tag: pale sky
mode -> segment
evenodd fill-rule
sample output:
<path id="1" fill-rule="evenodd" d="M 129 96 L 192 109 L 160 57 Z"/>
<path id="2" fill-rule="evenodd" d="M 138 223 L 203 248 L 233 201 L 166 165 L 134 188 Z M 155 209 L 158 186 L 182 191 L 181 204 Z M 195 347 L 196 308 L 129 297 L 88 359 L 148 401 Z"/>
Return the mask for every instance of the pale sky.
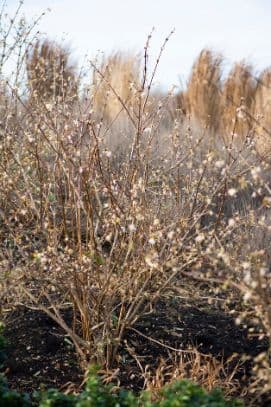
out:
<path id="1" fill-rule="evenodd" d="M 175 28 L 175 32 L 168 43 L 162 58 L 156 79 L 161 86 L 169 87 L 173 84 L 179 85 L 180 81 L 185 82 L 187 78 L 194 60 L 203 47 L 209 47 L 225 55 L 225 69 L 229 69 L 232 62 L 245 59 L 255 65 L 256 71 L 271 65 L 271 0 L 24 0 L 24 13 L 28 19 L 38 15 L 48 7 L 52 10 L 44 16 L 40 26 L 40 31 L 48 33 L 50 38 L 60 40 L 64 38 L 66 42 L 70 44 L 74 55 L 79 61 L 86 52 L 90 57 L 94 57 L 99 50 L 108 53 L 117 50 L 139 52 L 143 50 L 147 36 L 154 26 L 155 29 L 151 45 L 151 54 L 153 58 L 156 56 L 164 39 L 171 30 Z M 9 10 L 15 9 L 18 0 L 7 0 Z"/>

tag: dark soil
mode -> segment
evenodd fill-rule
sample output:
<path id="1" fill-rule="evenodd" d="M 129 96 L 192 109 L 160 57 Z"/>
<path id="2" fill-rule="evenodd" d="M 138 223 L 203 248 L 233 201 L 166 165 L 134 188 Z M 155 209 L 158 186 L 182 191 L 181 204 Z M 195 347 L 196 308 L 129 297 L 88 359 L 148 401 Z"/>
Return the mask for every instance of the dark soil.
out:
<path id="1" fill-rule="evenodd" d="M 240 360 L 242 356 L 247 356 L 247 361 L 241 365 L 237 372 L 238 380 L 246 382 L 250 379 L 252 366 L 251 362 L 252 358 L 268 349 L 268 341 L 266 337 L 259 339 L 258 335 L 250 337 L 248 328 L 236 325 L 233 317 L 218 309 L 213 309 L 209 307 L 201 309 L 200 306 L 187 306 L 180 304 L 169 304 L 165 301 L 160 301 L 152 314 L 142 317 L 126 335 L 127 344 L 133 349 L 133 353 L 139 356 L 142 366 L 149 365 L 153 371 L 158 367 L 161 360 L 170 360 L 174 352 L 170 348 L 181 350 L 196 349 L 204 355 L 211 355 L 218 360 L 225 361 L 230 358 L 235 354 L 241 356 L 235 358 L 232 366 L 232 370 Z M 132 359 L 129 368 L 129 376 L 127 376 L 127 371 L 123 367 L 122 383 L 131 388 L 136 390 L 142 386 L 144 381 L 139 374 L 140 370 L 137 364 Z"/>
<path id="2" fill-rule="evenodd" d="M 8 357 L 5 364 L 6 374 L 10 387 L 17 390 L 31 392 L 39 388 L 52 388 L 65 389 L 71 385 L 76 387 L 82 380 L 82 373 L 75 353 L 72 344 L 61 328 L 50 318 L 42 312 L 34 310 L 27 309 L 20 307 L 8 315 L 4 334 L 8 342 Z"/>
<path id="3" fill-rule="evenodd" d="M 171 348 L 184 350 L 193 347 L 198 349 L 201 353 L 213 355 L 217 359 L 225 361 L 234 354 L 247 355 L 252 358 L 256 355 L 268 349 L 268 342 L 266 338 L 260 339 L 255 335 L 250 337 L 248 327 L 236 325 L 233 317 L 217 307 L 206 304 L 197 304 L 185 305 L 182 301 L 166 299 L 157 303 L 152 313 L 147 314 L 139 319 L 133 328 L 127 332 L 121 347 L 118 378 L 120 385 L 138 391 L 142 388 L 144 381 L 141 370 L 148 365 L 152 372 L 158 366 L 162 358 L 167 361 L 174 353 Z M 41 387 L 52 387 L 60 389 L 78 389 L 83 377 L 74 349 L 68 338 L 60 327 L 42 312 L 19 307 L 15 310 L 6 314 L 6 323 L 5 335 L 9 343 L 8 358 L 5 364 L 5 371 L 10 387 L 17 390 L 30 392 Z M 251 374 L 251 363 L 249 359 L 238 372 L 238 379 L 245 384 Z M 64 318 L 71 319 L 68 313 Z"/>

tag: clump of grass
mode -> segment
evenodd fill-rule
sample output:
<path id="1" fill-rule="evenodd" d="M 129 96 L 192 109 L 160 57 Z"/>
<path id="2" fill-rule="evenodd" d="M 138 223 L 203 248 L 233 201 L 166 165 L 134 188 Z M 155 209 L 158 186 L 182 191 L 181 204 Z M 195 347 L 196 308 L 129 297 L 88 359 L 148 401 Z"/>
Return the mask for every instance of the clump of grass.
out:
<path id="1" fill-rule="evenodd" d="M 242 62 L 234 65 L 234 66 L 223 84 L 221 100 L 222 107 L 221 114 L 221 132 L 228 141 L 231 140 L 233 132 L 235 138 L 242 140 L 247 136 L 253 125 L 252 115 L 253 113 L 256 87 L 257 83 L 252 74 L 252 67 L 244 62 Z"/>
<path id="2" fill-rule="evenodd" d="M 68 99 L 72 102 L 77 95 L 77 82 L 76 78 L 75 67 L 70 60 L 70 52 L 57 44 L 48 40 L 38 41 L 28 50 L 26 63 L 28 84 L 31 94 L 31 99 L 35 101 L 46 102 L 59 100 L 63 101 Z"/>
<path id="3" fill-rule="evenodd" d="M 255 132 L 256 144 L 257 150 L 261 156 L 266 157 L 270 157 L 271 145 L 271 121 L 270 117 L 271 109 L 271 70 L 270 68 L 263 71 L 260 76 L 258 81 L 257 88 L 255 96 L 255 105 L 254 114 L 257 121 Z"/>
<path id="4" fill-rule="evenodd" d="M 94 110 L 102 117 L 108 121 L 112 121 L 118 117 L 124 110 L 120 99 L 124 102 L 127 107 L 133 111 L 136 105 L 135 101 L 140 85 L 140 61 L 138 57 L 132 54 L 126 53 L 116 52 L 104 58 L 100 66 L 94 68 L 93 89 L 93 100 Z"/>
<path id="5" fill-rule="evenodd" d="M 215 359 L 213 356 L 201 354 L 197 349 L 190 349 L 190 351 L 180 353 L 180 354 L 173 355 L 166 361 L 162 359 L 154 374 L 149 375 L 147 371 L 146 376 L 146 388 L 155 393 L 160 389 L 164 387 L 167 383 L 171 383 L 177 380 L 191 380 L 201 386 L 208 391 L 211 391 L 217 388 L 223 389 L 225 396 L 228 397 L 241 393 L 240 385 L 235 376 L 241 364 L 240 359 L 239 362 L 237 354 L 227 361 L 219 360 Z"/>
<path id="6" fill-rule="evenodd" d="M 222 59 L 220 55 L 216 55 L 210 50 L 204 49 L 200 54 L 193 67 L 191 75 L 188 82 L 186 95 L 185 96 L 188 111 L 192 118 L 198 122 L 201 126 L 206 127 L 213 133 L 218 129 L 220 114 L 220 100 L 221 78 L 221 67 Z"/>

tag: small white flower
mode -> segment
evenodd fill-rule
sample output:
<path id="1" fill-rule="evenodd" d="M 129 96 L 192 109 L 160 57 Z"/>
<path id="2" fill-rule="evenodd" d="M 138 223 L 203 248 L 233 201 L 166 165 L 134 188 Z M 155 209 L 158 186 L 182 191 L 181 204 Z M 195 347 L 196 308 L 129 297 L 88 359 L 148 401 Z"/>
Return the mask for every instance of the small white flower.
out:
<path id="1" fill-rule="evenodd" d="M 27 134 L 27 138 L 30 143 L 33 143 L 34 142 L 34 138 L 31 134 Z"/>
<path id="2" fill-rule="evenodd" d="M 130 224 L 128 227 L 129 231 L 132 232 L 136 231 L 136 226 L 134 224 Z"/>
<path id="3" fill-rule="evenodd" d="M 199 234 L 195 239 L 196 242 L 199 243 L 200 243 L 205 240 L 205 238 L 204 234 Z"/>
<path id="4" fill-rule="evenodd" d="M 230 227 L 234 227 L 235 223 L 235 220 L 232 218 L 230 218 L 228 222 L 228 226 Z"/>
<path id="5" fill-rule="evenodd" d="M 251 286 L 254 290 L 255 289 L 258 287 L 258 282 L 254 280 L 253 282 L 252 280 Z"/>
<path id="6" fill-rule="evenodd" d="M 233 197 L 234 196 L 237 194 L 237 190 L 234 188 L 230 188 L 228 191 L 228 195 Z"/>
<path id="7" fill-rule="evenodd" d="M 47 110 L 50 112 L 52 111 L 53 105 L 48 103 L 45 105 Z"/>
<path id="8" fill-rule="evenodd" d="M 150 245 L 154 245 L 155 243 L 155 239 L 154 238 L 150 238 L 148 241 Z"/>
<path id="9" fill-rule="evenodd" d="M 223 168 L 225 164 L 224 160 L 219 160 L 215 162 L 215 166 L 218 168 Z"/>
<path id="10" fill-rule="evenodd" d="M 247 291 L 244 295 L 243 297 L 244 301 L 248 301 L 252 296 L 251 292 Z"/>
<path id="11" fill-rule="evenodd" d="M 171 240 L 172 239 L 174 235 L 174 231 L 170 231 L 167 235 L 167 237 Z"/>
<path id="12" fill-rule="evenodd" d="M 256 180 L 258 178 L 260 171 L 261 173 L 261 168 L 259 167 L 255 167 L 251 169 L 251 174 L 254 180 Z"/>
<path id="13" fill-rule="evenodd" d="M 243 261 L 242 266 L 244 270 L 248 270 L 250 267 L 250 263 L 248 262 L 244 262 Z"/>
<path id="14" fill-rule="evenodd" d="M 150 254 L 145 257 L 145 261 L 148 266 L 153 269 L 154 268 L 158 268 L 158 254 L 155 252 L 152 253 L 148 253 Z"/>
<path id="15" fill-rule="evenodd" d="M 144 129 L 144 133 L 149 134 L 150 134 L 152 130 L 151 127 L 147 127 Z"/>
<path id="16" fill-rule="evenodd" d="M 107 158 L 111 158 L 112 154 L 112 152 L 108 150 L 106 151 L 104 152 L 106 153 L 104 153 Z"/>
<path id="17" fill-rule="evenodd" d="M 245 275 L 244 276 L 244 281 L 246 284 L 250 284 L 251 282 L 251 276 L 250 271 L 246 271 Z"/>

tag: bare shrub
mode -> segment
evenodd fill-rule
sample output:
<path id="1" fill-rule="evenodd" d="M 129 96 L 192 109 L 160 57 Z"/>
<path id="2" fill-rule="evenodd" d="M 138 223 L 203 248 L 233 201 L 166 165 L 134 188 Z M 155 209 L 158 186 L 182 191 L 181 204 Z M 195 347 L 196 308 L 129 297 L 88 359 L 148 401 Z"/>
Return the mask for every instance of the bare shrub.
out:
<path id="1" fill-rule="evenodd" d="M 239 144 L 214 142 L 214 132 L 218 129 L 220 116 L 221 58 L 206 50 L 202 52 L 193 69 L 185 99 L 192 121 L 176 116 L 171 121 L 167 110 L 175 95 L 152 93 L 153 80 L 166 40 L 152 72 L 148 71 L 149 38 L 146 44 L 141 76 L 137 73 L 140 65 L 133 59 L 127 61 L 117 54 L 101 67 L 93 65 L 95 86 L 83 97 L 77 94 L 77 104 L 67 102 L 75 93 L 73 76 L 66 53 L 47 44 L 37 43 L 27 61 L 29 88 L 18 88 L 17 72 L 3 88 L 3 97 L 0 101 L 4 117 L 1 124 L 0 157 L 0 235 L 1 305 L 21 304 L 44 311 L 61 326 L 73 341 L 84 367 L 90 362 L 97 362 L 108 370 L 117 367 L 120 359 L 119 350 L 126 332 L 144 314 L 153 312 L 153 306 L 162 297 L 171 297 L 177 284 L 182 285 L 185 277 L 194 291 L 194 281 L 210 285 L 217 294 L 233 296 L 236 304 L 234 311 L 237 322 L 256 319 L 261 329 L 260 335 L 271 336 L 270 283 L 270 229 L 268 216 L 261 218 L 270 205 L 270 164 L 259 159 L 252 142 L 245 137 Z M 208 387 L 224 382 L 230 393 L 235 385 L 213 358 L 197 354 L 187 363 L 183 360 L 170 370 L 170 376 L 188 374 Z M 228 84 L 223 92 L 236 99 L 247 97 L 252 107 L 250 81 L 244 69 L 240 66 L 233 76 L 242 82 Z M 254 361 L 257 392 L 270 389 L 270 362 L 266 351 L 260 370 L 255 368 L 258 360 Z M 72 321 L 67 318 L 67 308 L 72 315 Z M 228 120 L 233 119 L 229 109 Z"/>

